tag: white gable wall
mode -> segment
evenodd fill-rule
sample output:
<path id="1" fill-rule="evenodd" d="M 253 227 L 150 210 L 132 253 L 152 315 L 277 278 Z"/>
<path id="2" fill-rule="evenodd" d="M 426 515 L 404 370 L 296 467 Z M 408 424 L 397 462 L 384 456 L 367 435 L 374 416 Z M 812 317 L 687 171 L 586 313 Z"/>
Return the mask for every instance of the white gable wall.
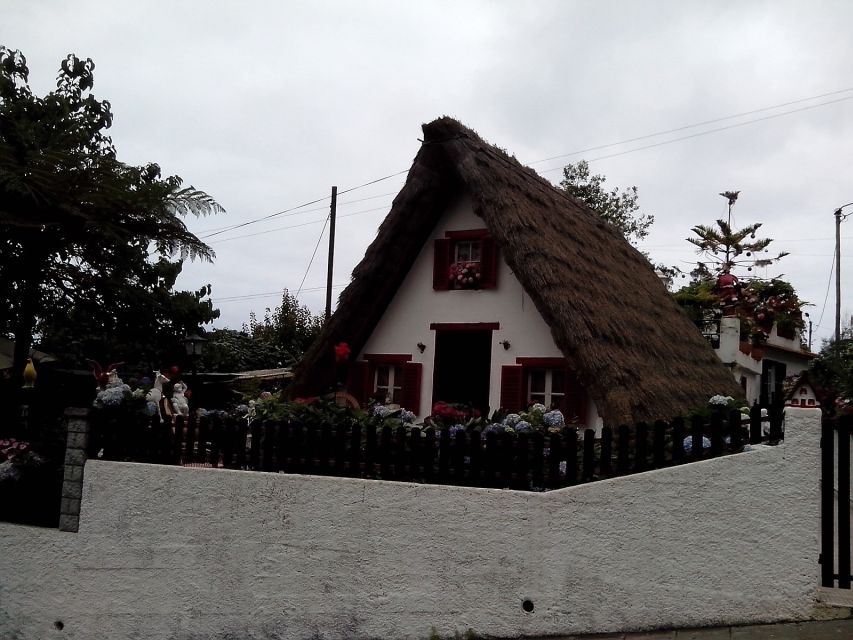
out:
<path id="1" fill-rule="evenodd" d="M 496 289 L 435 291 L 433 287 L 434 239 L 445 238 L 445 232 L 485 228 L 484 221 L 474 213 L 467 198 L 452 206 L 441 218 L 421 250 L 416 261 L 359 355 L 360 360 L 364 354 L 412 354 L 412 361 L 423 364 L 423 372 L 419 418 L 429 415 L 432 404 L 433 361 L 435 353 L 435 331 L 430 329 L 430 323 L 467 323 L 498 322 L 501 328 L 493 332 L 489 401 L 490 411 L 500 406 L 501 366 L 516 365 L 516 357 L 564 357 L 554 342 L 549 328 L 500 254 Z M 600 424 L 596 408 L 591 401 L 586 414 Z M 505 340 L 512 344 L 507 351 L 500 343 Z M 421 354 L 417 346 L 420 341 L 427 347 Z"/>

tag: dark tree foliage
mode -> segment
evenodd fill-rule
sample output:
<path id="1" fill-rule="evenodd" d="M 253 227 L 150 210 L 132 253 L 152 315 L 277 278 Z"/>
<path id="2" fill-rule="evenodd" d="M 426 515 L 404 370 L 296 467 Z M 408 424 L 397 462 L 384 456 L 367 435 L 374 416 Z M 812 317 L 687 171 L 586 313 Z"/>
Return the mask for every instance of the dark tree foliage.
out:
<path id="1" fill-rule="evenodd" d="M 228 329 L 218 329 L 206 334 L 207 342 L 200 363 L 199 370 L 207 372 L 225 372 L 229 373 L 254 370 L 278 368 L 284 366 L 289 363 L 286 354 L 275 345 L 254 337 L 243 331 Z"/>
<path id="2" fill-rule="evenodd" d="M 617 187 L 607 191 L 604 185 L 606 178 L 601 175 L 590 175 L 588 161 L 582 160 L 577 163 L 568 165 L 563 170 L 563 179 L 559 186 L 568 193 L 583 202 L 602 218 L 613 225 L 633 244 L 645 238 L 648 234 L 649 227 L 654 223 L 654 215 L 641 213 L 638 203 L 638 190 L 635 185 L 621 192 Z"/>
<path id="3" fill-rule="evenodd" d="M 840 340 L 825 342 L 817 358 L 812 361 L 809 370 L 809 375 L 819 395 L 823 411 L 830 415 L 835 415 L 853 413 L 853 328 L 848 328 L 842 332 Z"/>
<path id="4" fill-rule="evenodd" d="M 34 334 L 41 333 L 56 345 L 60 336 L 81 353 L 94 339 L 127 330 L 129 342 L 122 347 L 129 354 L 132 341 L 138 344 L 153 339 L 135 328 L 134 319 L 146 316 L 158 323 L 174 324 L 174 318 L 164 319 L 163 306 L 180 306 L 181 295 L 166 302 L 167 281 L 175 282 L 163 261 L 152 264 L 148 255 L 211 260 L 214 252 L 187 229 L 182 219 L 188 213 L 199 215 L 223 210 L 209 195 L 192 187 L 184 187 L 178 176 L 162 177 L 158 165 L 130 166 L 119 161 L 107 130 L 113 121 L 110 103 L 92 96 L 94 62 L 69 55 L 61 64 L 56 89 L 43 97 L 34 96 L 29 87 L 26 59 L 20 52 L 0 47 L 0 331 L 16 339 L 14 376 L 20 377 Z M 157 309 L 146 308 L 152 296 L 161 298 Z M 71 319 L 83 323 L 75 330 Z M 211 308 L 198 317 L 211 316 Z"/>
<path id="5" fill-rule="evenodd" d="M 272 310 L 266 309 L 264 318 L 259 321 L 254 313 L 250 314 L 250 322 L 247 328 L 252 337 L 272 345 L 281 350 L 285 355 L 288 363 L 294 362 L 300 358 L 319 334 L 323 324 L 322 317 L 314 316 L 306 306 L 300 305 L 296 297 L 285 290 L 283 294 L 281 305 Z"/>
<path id="6" fill-rule="evenodd" d="M 162 258 L 155 263 L 144 262 L 132 272 L 105 277 L 98 283 L 98 295 L 77 297 L 74 303 L 42 317 L 38 325 L 40 349 L 58 356 L 66 365 L 84 367 L 88 358 L 104 363 L 122 361 L 130 368 L 147 372 L 171 365 L 184 366 L 185 352 L 183 337 L 219 317 L 219 310 L 214 308 L 210 299 L 211 289 L 209 284 L 196 291 L 174 291 L 173 287 L 182 267 L 182 261 L 171 262 Z"/>

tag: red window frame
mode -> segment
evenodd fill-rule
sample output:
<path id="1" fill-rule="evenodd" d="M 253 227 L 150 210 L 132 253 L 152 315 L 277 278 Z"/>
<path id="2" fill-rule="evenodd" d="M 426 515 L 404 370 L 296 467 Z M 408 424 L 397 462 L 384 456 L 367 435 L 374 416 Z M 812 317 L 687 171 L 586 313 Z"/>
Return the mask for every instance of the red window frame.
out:
<path id="1" fill-rule="evenodd" d="M 581 424 L 586 424 L 588 401 L 588 396 L 580 384 L 576 375 L 565 358 L 553 357 L 518 357 L 515 365 L 506 365 L 502 367 L 501 376 L 501 390 L 500 397 L 501 407 L 506 411 L 517 412 L 527 408 L 529 395 L 528 382 L 531 372 L 535 370 L 559 370 L 563 372 L 564 378 L 564 387 L 563 391 L 565 404 L 564 414 L 567 422 L 572 420 L 576 416 Z"/>
<path id="2" fill-rule="evenodd" d="M 481 244 L 480 253 L 480 280 L 478 289 L 492 289 L 497 287 L 498 257 L 498 252 L 493 238 L 487 229 L 472 229 L 470 230 L 446 231 L 445 237 L 434 240 L 434 277 L 433 286 L 434 290 L 456 290 L 449 278 L 450 268 L 454 261 L 456 248 L 456 244 L 461 241 L 479 240 Z"/>
<path id="3" fill-rule="evenodd" d="M 352 362 L 350 366 L 348 386 L 349 391 L 362 405 L 374 400 L 377 392 L 375 386 L 377 365 L 401 366 L 400 405 L 416 414 L 420 414 L 420 396 L 422 376 L 422 364 L 412 362 L 413 354 L 364 354 L 363 360 Z M 383 397 L 379 402 L 385 402 Z"/>

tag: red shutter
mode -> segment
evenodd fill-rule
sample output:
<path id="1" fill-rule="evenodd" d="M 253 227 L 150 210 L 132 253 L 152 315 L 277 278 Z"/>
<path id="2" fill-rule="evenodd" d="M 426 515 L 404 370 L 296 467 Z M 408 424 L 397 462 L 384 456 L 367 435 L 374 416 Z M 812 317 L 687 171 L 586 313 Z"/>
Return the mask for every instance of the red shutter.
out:
<path id="1" fill-rule="evenodd" d="M 509 412 L 518 412 L 524 407 L 523 388 L 523 367 L 520 365 L 506 365 L 501 368 L 501 378 L 500 401 L 501 408 Z"/>
<path id="2" fill-rule="evenodd" d="M 420 405 L 422 370 L 422 364 L 409 362 L 403 364 L 402 374 L 401 405 L 416 414 L 420 414 Z"/>
<path id="3" fill-rule="evenodd" d="M 434 242 L 434 262 L 433 285 L 434 290 L 445 290 L 449 289 L 449 278 L 450 256 L 452 241 L 448 239 L 436 239 Z"/>
<path id="4" fill-rule="evenodd" d="M 372 382 L 369 363 L 362 361 L 354 361 L 350 363 L 348 375 L 347 390 L 362 404 L 367 402 L 372 391 Z"/>
<path id="5" fill-rule="evenodd" d="M 481 279 L 480 286 L 485 289 L 497 287 L 498 257 L 498 250 L 492 237 L 484 237 L 481 242 Z"/>
<path id="6" fill-rule="evenodd" d="M 566 370 L 565 379 L 565 392 L 567 412 L 565 416 L 567 422 L 576 417 L 580 424 L 586 424 L 587 406 L 587 396 L 585 391 L 579 382 L 575 373 L 570 370 Z"/>

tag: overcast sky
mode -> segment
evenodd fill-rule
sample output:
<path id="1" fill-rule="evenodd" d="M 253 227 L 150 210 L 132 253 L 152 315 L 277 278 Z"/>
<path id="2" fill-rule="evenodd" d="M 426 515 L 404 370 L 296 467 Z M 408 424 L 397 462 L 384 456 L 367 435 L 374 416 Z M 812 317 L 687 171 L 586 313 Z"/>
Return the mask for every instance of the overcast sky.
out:
<path id="1" fill-rule="evenodd" d="M 343 190 L 408 169 L 418 150 L 421 124 L 442 115 L 453 116 L 556 183 L 562 164 L 586 158 L 611 186 L 638 186 L 642 209 L 657 218 L 643 247 L 655 261 L 689 268 L 696 255 L 685 240 L 695 224 L 710 224 L 727 211 L 720 190 L 742 191 L 734 211 L 736 226 L 760 221 L 773 249 L 792 253 L 766 275 L 784 274 L 808 302 L 815 329 L 815 349 L 834 329 L 834 280 L 827 297 L 834 243 L 834 209 L 853 200 L 853 50 L 851 2 L 571 1 L 335 2 L 218 2 L 1 0 L 0 42 L 27 55 L 32 89 L 42 95 L 53 88 L 60 60 L 69 52 L 95 60 L 95 96 L 110 100 L 114 114 L 112 134 L 120 160 L 135 164 L 153 162 L 213 195 L 228 213 L 188 222 L 198 236 L 325 198 L 318 204 L 209 238 L 218 256 L 214 264 L 187 264 L 178 284 L 193 289 L 209 282 L 223 317 L 215 325 L 235 328 L 280 301 L 282 288 L 297 292 L 322 229 L 332 184 Z M 338 297 L 406 177 L 399 175 L 339 196 L 334 298 Z M 315 312 L 323 311 L 327 244 L 324 236 L 299 298 Z M 848 319 L 853 309 L 853 217 L 842 226 L 842 309 Z"/>

